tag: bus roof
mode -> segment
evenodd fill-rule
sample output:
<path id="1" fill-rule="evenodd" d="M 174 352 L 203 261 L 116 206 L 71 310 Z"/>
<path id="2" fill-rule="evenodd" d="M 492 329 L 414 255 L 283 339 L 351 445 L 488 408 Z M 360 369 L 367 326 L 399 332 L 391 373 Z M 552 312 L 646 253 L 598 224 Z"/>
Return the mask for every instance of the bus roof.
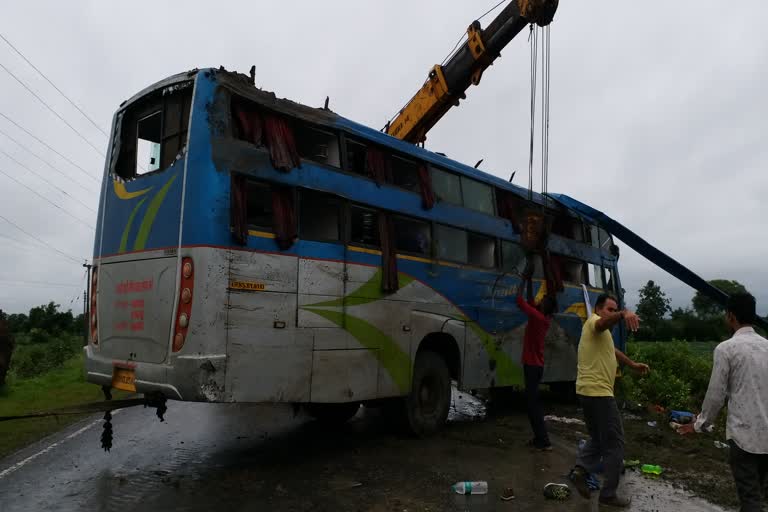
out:
<path id="1" fill-rule="evenodd" d="M 199 71 L 216 73 L 218 81 L 246 98 L 267 108 L 313 123 L 337 129 L 412 156 L 438 166 L 511 192 L 523 198 L 528 199 L 528 189 L 513 184 L 505 180 L 421 147 L 395 138 L 383 132 L 358 123 L 329 110 L 307 106 L 288 99 L 278 99 L 273 92 L 265 91 L 254 86 L 249 77 L 239 73 L 212 69 L 205 69 Z M 535 203 L 544 204 L 544 197 L 533 191 L 532 198 Z M 547 201 L 548 207 L 555 207 L 554 201 Z"/>
<path id="2" fill-rule="evenodd" d="M 337 129 L 441 167 L 513 193 L 527 200 L 529 193 L 528 189 L 511 183 L 498 177 L 454 160 L 440 154 L 395 138 L 383 132 L 358 123 L 329 110 L 307 106 L 288 99 L 279 98 L 272 92 L 257 88 L 247 75 L 226 70 L 222 67 L 195 69 L 173 75 L 147 87 L 120 105 L 121 111 L 153 91 L 172 86 L 177 83 L 189 80 L 201 73 L 207 76 L 215 76 L 216 80 L 238 94 L 266 108 L 304 120 L 311 123 Z M 533 191 L 531 195 L 533 203 L 545 204 L 543 196 Z M 556 201 L 550 200 L 545 203 L 550 208 L 558 208 Z M 574 215 L 569 210 L 568 215 Z"/>

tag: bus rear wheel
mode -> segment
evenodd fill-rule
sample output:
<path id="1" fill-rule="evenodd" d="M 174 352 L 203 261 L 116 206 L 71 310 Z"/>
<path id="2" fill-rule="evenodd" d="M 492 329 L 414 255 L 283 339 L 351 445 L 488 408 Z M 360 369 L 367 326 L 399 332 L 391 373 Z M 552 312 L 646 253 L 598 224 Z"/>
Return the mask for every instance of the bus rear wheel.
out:
<path id="1" fill-rule="evenodd" d="M 441 429 L 445 423 L 449 412 L 451 397 L 451 387 L 450 374 L 445 359 L 434 351 L 426 350 L 418 353 L 416 358 L 411 391 L 404 400 L 406 427 L 410 433 L 420 437 L 432 435 Z"/>
<path id="2" fill-rule="evenodd" d="M 360 407 L 359 403 L 353 402 L 351 403 L 311 403 L 306 405 L 306 409 L 307 413 L 320 423 L 330 425 L 340 425 L 345 423 L 353 417 L 358 411 Z"/>

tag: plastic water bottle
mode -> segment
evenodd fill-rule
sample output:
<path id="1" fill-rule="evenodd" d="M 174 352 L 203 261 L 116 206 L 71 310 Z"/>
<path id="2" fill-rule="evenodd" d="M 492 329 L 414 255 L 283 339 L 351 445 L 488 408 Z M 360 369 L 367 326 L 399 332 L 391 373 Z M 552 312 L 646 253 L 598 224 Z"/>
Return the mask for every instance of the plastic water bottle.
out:
<path id="1" fill-rule="evenodd" d="M 648 474 L 660 475 L 661 474 L 663 470 L 660 466 L 656 465 L 655 465 L 646 464 L 641 467 L 642 472 Z"/>
<path id="2" fill-rule="evenodd" d="M 464 481 L 462 482 L 458 482 L 451 487 L 457 494 L 488 494 L 488 486 L 487 482 L 483 481 Z"/>

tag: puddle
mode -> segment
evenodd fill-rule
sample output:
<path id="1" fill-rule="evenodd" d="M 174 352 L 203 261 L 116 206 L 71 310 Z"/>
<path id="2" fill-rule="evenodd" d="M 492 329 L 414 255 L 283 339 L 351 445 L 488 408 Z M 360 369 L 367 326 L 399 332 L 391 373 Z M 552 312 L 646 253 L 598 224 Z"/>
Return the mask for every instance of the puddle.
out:
<path id="1" fill-rule="evenodd" d="M 452 386 L 451 406 L 449 410 L 448 421 L 457 422 L 475 421 L 484 419 L 486 415 L 486 407 L 483 401 L 465 392 L 459 390 Z"/>

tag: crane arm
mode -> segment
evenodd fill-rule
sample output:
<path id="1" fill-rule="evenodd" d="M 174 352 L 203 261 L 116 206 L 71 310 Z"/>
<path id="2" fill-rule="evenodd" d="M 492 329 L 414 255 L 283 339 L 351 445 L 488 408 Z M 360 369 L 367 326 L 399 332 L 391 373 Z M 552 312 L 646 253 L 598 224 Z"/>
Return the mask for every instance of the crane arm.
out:
<path id="1" fill-rule="evenodd" d="M 552 20 L 558 5 L 558 0 L 512 0 L 485 30 L 481 28 L 479 21 L 472 22 L 467 31 L 468 40 L 444 65 L 435 65 L 430 72 L 426 82 L 386 128 L 388 134 L 405 141 L 413 143 L 423 142 L 426 138 L 426 134 L 452 106 L 457 106 L 460 100 L 465 98 L 465 92 L 470 85 L 478 85 L 483 73 L 500 55 L 501 50 L 529 23 L 535 23 L 541 26 L 548 25 Z"/>

